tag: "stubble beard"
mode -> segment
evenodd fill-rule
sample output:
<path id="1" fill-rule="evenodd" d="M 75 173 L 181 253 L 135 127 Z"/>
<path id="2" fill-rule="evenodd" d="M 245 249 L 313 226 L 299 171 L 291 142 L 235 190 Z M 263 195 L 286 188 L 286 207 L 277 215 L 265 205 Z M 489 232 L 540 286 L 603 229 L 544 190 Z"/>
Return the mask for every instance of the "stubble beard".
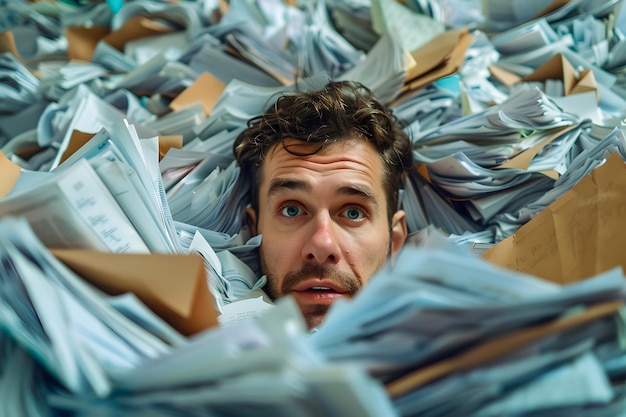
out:
<path id="1" fill-rule="evenodd" d="M 347 297 L 353 297 L 362 287 L 363 283 L 355 276 L 338 271 L 336 267 L 313 262 L 304 264 L 299 270 L 288 272 L 279 287 L 279 278 L 272 271 L 268 266 L 261 250 L 260 256 L 261 267 L 267 279 L 264 289 L 268 296 L 274 301 L 289 294 L 298 284 L 308 279 L 314 278 L 330 280 L 345 289 Z M 309 329 L 319 326 L 324 319 L 331 305 L 327 304 L 311 304 L 306 306 L 299 306 Z M 391 236 L 387 246 L 387 255 L 385 259 L 380 261 L 380 265 L 371 273 L 373 275 L 384 267 L 387 260 L 391 259 Z"/>
<path id="2" fill-rule="evenodd" d="M 319 279 L 328 280 L 345 290 L 345 297 L 352 297 L 361 289 L 362 284 L 358 278 L 352 275 L 337 270 L 336 267 L 312 262 L 306 263 L 299 269 L 295 271 L 288 272 L 279 286 L 279 278 L 275 276 L 262 259 L 262 266 L 264 271 L 266 271 L 267 283 L 265 290 L 268 295 L 273 301 L 289 294 L 301 283 L 310 279 Z M 310 304 L 306 305 L 298 305 L 309 329 L 319 326 L 325 317 L 330 307 L 330 304 Z"/>

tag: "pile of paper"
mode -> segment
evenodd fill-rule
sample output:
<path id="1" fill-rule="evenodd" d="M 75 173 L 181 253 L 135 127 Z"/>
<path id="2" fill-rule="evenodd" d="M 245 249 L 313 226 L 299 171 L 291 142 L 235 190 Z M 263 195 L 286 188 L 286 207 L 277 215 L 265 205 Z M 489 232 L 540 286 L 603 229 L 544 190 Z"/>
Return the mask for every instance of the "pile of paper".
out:
<path id="1" fill-rule="evenodd" d="M 623 307 L 624 272 L 617 268 L 572 285 L 561 286 L 526 275 L 496 268 L 466 252 L 434 247 L 429 249 L 409 248 L 401 254 L 393 268 L 380 273 L 354 299 L 336 304 L 323 324 L 309 339 L 330 362 L 359 364 L 385 383 L 394 405 L 402 415 L 501 415 L 550 412 L 566 415 L 574 410 L 618 415 L 612 410 L 623 406 L 626 398 L 618 385 L 626 370 L 616 363 L 623 363 L 624 349 L 613 316 Z"/>
<path id="2" fill-rule="evenodd" d="M 294 303 L 289 300 L 277 307 L 260 321 L 248 320 L 202 333 L 199 328 L 186 327 L 196 335 L 187 339 L 153 313 L 142 301 L 150 302 L 158 289 L 158 277 L 154 276 L 153 288 L 143 288 L 142 300 L 125 291 L 118 296 L 110 296 L 81 279 L 72 270 L 85 271 L 99 266 L 62 251 L 57 259 L 37 239 L 25 221 L 7 218 L 0 221 L 2 240 L 0 244 L 0 317 L 2 365 L 0 369 L 0 412 L 4 415 L 20 416 L 73 414 L 80 415 L 96 415 L 102 413 L 121 415 L 203 416 L 210 415 L 267 415 L 341 416 L 345 415 L 390 416 L 396 415 L 379 382 L 369 377 L 361 368 L 353 366 L 329 366 L 308 345 L 297 340 L 297 336 L 304 332 L 304 324 Z M 211 300 L 197 299 L 199 318 L 207 328 L 206 318 L 211 317 Z M 126 269 L 126 278 L 117 282 L 128 290 L 135 286 L 141 290 L 141 285 Z M 177 289 L 166 284 L 161 296 L 165 302 L 176 297 Z M 198 261 L 197 257 L 176 257 L 166 261 L 181 264 Z M 203 279 L 194 289 L 194 294 L 202 294 Z M 147 257 L 143 263 L 145 267 L 153 261 Z M 189 269 L 181 268 L 177 273 L 184 274 Z M 111 273 L 105 286 L 111 287 Z"/>
<path id="3" fill-rule="evenodd" d="M 202 1 L 170 2 L 131 0 L 40 2 L 9 0 L 0 5 L 0 412 L 10 416 L 99 415 L 373 415 L 617 415 L 626 407 L 623 327 L 624 273 L 623 189 L 626 154 L 626 17 L 620 0 L 527 1 L 432 0 Z M 361 81 L 391 108 L 412 141 L 416 163 L 399 195 L 410 233 L 408 245 L 392 269 L 384 269 L 353 301 L 337 304 L 317 332 L 307 335 L 295 306 L 287 299 L 275 306 L 265 295 L 257 251 L 263 236 L 252 236 L 243 218 L 251 187 L 235 163 L 231 145 L 250 119 L 270 107 L 281 93 L 319 88 L 331 79 Z"/>

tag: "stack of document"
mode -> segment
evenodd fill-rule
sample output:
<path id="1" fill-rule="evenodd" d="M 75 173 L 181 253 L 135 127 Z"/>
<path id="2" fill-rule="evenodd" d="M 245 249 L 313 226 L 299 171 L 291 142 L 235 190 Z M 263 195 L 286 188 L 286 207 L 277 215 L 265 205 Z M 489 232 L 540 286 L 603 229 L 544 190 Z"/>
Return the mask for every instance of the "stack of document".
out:
<path id="1" fill-rule="evenodd" d="M 137 1 L 122 8 L 112 16 L 110 23 L 111 29 L 118 32 L 124 29 L 140 27 L 151 30 L 158 33 L 168 33 L 182 29 L 187 33 L 190 38 L 194 37 L 201 31 L 202 19 L 199 13 L 199 5 L 191 3 L 174 4 L 158 3 L 147 1 Z M 138 18 L 146 18 L 151 19 L 154 24 L 151 25 L 146 22 L 137 22 Z M 130 29 L 129 32 L 134 33 Z"/>
<path id="2" fill-rule="evenodd" d="M 325 321 L 309 339 L 330 361 L 338 363 L 358 363 L 384 382 L 395 406 L 402 415 L 509 415 L 519 412 L 553 412 L 590 407 L 609 411 L 625 401 L 623 395 L 614 385 L 610 375 L 624 372 L 608 365 L 625 354 L 617 341 L 619 327 L 612 317 L 623 307 L 625 277 L 622 269 L 614 269 L 579 283 L 563 286 L 540 280 L 531 276 L 499 269 L 462 250 L 437 246 L 430 249 L 407 248 L 389 269 L 381 271 L 354 299 L 336 302 Z M 541 391 L 552 383 L 551 395 Z"/>
<path id="3" fill-rule="evenodd" d="M 229 166 L 222 171 L 218 167 L 203 178 L 199 184 L 192 184 L 188 187 L 168 196 L 168 200 L 173 219 L 180 222 L 223 233 L 234 235 L 241 229 L 243 220 L 242 214 L 249 201 L 249 181 L 239 178 L 240 168 L 235 162 L 231 162 Z"/>
<path id="4" fill-rule="evenodd" d="M 542 16 L 552 24 L 556 24 L 560 22 L 576 19 L 578 16 L 588 14 L 600 17 L 605 17 L 615 10 L 622 2 L 618 0 L 605 0 L 601 1 L 581 0 L 569 1 L 565 2 L 557 1 L 552 2 L 515 0 L 508 3 L 503 3 L 496 0 L 490 0 L 485 3 L 484 9 L 485 15 L 485 24 L 491 31 L 500 32 L 522 24 Z"/>
<path id="5" fill-rule="evenodd" d="M 14 2 L 0 6 L 0 379 L 0 415 L 143 415 L 170 416 L 243 415 L 363 416 L 423 415 L 618 415 L 626 406 L 626 395 L 619 385 L 626 374 L 623 329 L 624 274 L 621 269 L 601 268 L 585 275 L 588 280 L 562 286 L 490 265 L 476 256 L 529 233 L 523 227 L 536 219 L 550 221 L 556 203 L 572 212 L 572 195 L 584 196 L 584 212 L 605 235 L 573 223 L 570 234 L 537 239 L 531 256 L 513 256 L 509 269 L 562 259 L 560 250 L 547 249 L 552 237 L 564 248 L 610 252 L 623 246 L 618 227 L 605 227 L 603 221 L 619 223 L 622 205 L 608 201 L 617 179 L 626 156 L 626 27 L 618 25 L 621 0 L 511 1 L 449 0 L 443 3 L 429 0 L 363 0 L 300 2 L 275 0 L 159 2 L 110 0 L 103 2 Z M 353 299 L 335 303 L 326 321 L 311 334 L 306 333 L 298 309 L 289 298 L 274 304 L 265 293 L 258 252 L 263 236 L 252 236 L 244 221 L 250 186 L 235 162 L 231 146 L 250 120 L 272 106 L 281 94 L 320 88 L 330 80 L 360 81 L 391 109 L 412 141 L 416 164 L 400 193 L 400 207 L 406 212 L 409 237 L 404 251 Z M 144 257 L 161 266 L 165 255 L 192 258 L 191 278 L 173 268 L 166 277 L 146 275 L 133 288 L 101 288 L 91 273 L 104 265 L 121 265 L 123 270 L 104 273 L 106 284 L 126 282 L 134 270 L 121 257 Z M 608 209 L 592 211 L 602 201 Z"/>
<path id="6" fill-rule="evenodd" d="M 623 160 L 626 160 L 626 137 L 621 130 L 615 130 L 599 142 L 582 135 L 580 143 L 582 150 L 571 162 L 566 173 L 554 182 L 554 187 L 539 198 L 525 207 L 514 213 L 505 214 L 497 218 L 498 230 L 503 231 L 495 240 L 499 241 L 504 237 L 508 237 L 521 226 L 533 218 L 551 204 L 556 201 L 592 172 L 596 168 L 604 164 L 610 154 L 614 153 Z"/>
<path id="7" fill-rule="evenodd" d="M 58 103 L 52 103 L 46 107 L 41 116 L 37 126 L 37 143 L 41 148 L 54 150 L 54 155 L 50 158 L 42 161 L 36 166 L 26 166 L 25 168 L 40 170 L 52 170 L 59 165 L 70 143 L 74 131 L 90 134 L 95 134 L 103 128 L 110 130 L 115 125 L 123 122 L 126 117 L 125 113 L 106 102 L 84 84 L 79 84 L 77 88 L 68 91 Z"/>
<path id="8" fill-rule="evenodd" d="M 23 142 L 31 144 L 37 141 L 32 139 L 39 118 L 48 103 L 39 89 L 41 82 L 35 75 L 33 71 L 16 58 L 15 53 L 9 52 L 0 53 L 0 103 L 0 147 L 4 148 L 21 149 Z M 4 42 L 0 33 L 0 45 Z"/>
<path id="9" fill-rule="evenodd" d="M 355 47 L 337 32 L 332 25 L 324 1 L 308 4 L 309 13 L 306 14 L 309 20 L 302 35 L 301 45 L 298 49 L 300 63 L 304 76 L 310 76 L 323 72 L 328 73 L 332 79 L 338 77 L 357 64 L 364 58 L 364 53 Z"/>
<path id="10" fill-rule="evenodd" d="M 537 19 L 498 34 L 493 39 L 493 44 L 502 57 L 492 65 L 511 71 L 504 84 L 510 84 L 512 74 L 521 77 L 526 81 L 544 81 L 547 89 L 556 82 L 564 82 L 564 91 L 566 95 L 582 92 L 582 88 L 576 88 L 575 83 L 587 90 L 592 89 L 597 91 L 596 101 L 602 115 L 594 123 L 603 124 L 604 120 L 621 113 L 625 103 L 620 77 L 616 77 L 614 67 L 624 60 L 624 49 L 612 39 L 620 39 L 624 36 L 621 30 L 612 26 L 592 13 L 584 13 L 575 19 L 549 24 L 546 18 Z M 561 69 L 549 64 L 558 55 L 562 55 L 573 66 Z M 554 95 L 564 95 L 557 90 L 553 90 Z M 571 79 L 582 78 L 584 74 L 585 81 Z"/>
<path id="11" fill-rule="evenodd" d="M 11 381 L 11 386 L 0 382 L 1 414 L 20 416 L 73 414 L 92 415 L 103 412 L 126 415 L 198 416 L 215 415 L 273 415 L 334 416 L 357 415 L 377 417 L 397 415 L 379 382 L 368 376 L 361 367 L 328 365 L 310 345 L 302 342 L 304 324 L 294 301 L 286 300 L 262 318 L 202 331 L 189 338 L 184 338 L 170 328 L 135 298 L 115 299 L 82 280 L 49 252 L 38 240 L 24 220 L 3 219 L 0 223 L 0 253 L 2 269 L 0 284 L 0 329 L 1 381 Z"/>
<path id="12" fill-rule="evenodd" d="M 267 87 L 275 87 L 283 84 L 271 75 L 258 68 L 247 63 L 227 52 L 223 44 L 208 34 L 204 34 L 201 38 L 197 39 L 182 56 L 180 60 L 198 73 L 209 72 L 226 84 L 233 80 L 242 80 L 251 82 L 256 85 Z M 194 44 L 199 46 L 193 49 Z"/>
<path id="13" fill-rule="evenodd" d="M 98 64 L 114 73 L 120 73 L 124 74 L 129 72 L 136 68 L 137 64 L 132 57 L 128 56 L 104 41 L 99 41 L 94 49 L 92 53 L 92 62 Z"/>
<path id="14" fill-rule="evenodd" d="M 337 31 L 347 40 L 353 45 L 359 49 L 366 51 L 370 49 L 379 37 L 372 27 L 371 6 L 370 2 L 363 2 L 359 0 L 327 0 L 326 3 L 330 16 Z"/>
<path id="15" fill-rule="evenodd" d="M 430 149 L 435 146 L 455 141 L 463 140 L 472 144 L 483 145 L 487 147 L 506 144 L 514 145 L 529 137 L 539 131 L 543 131 L 571 125 L 577 123 L 579 119 L 576 115 L 564 112 L 553 100 L 540 90 L 530 87 L 518 89 L 502 103 L 474 114 L 462 117 L 438 127 L 421 132 L 418 137 L 414 139 L 418 153 L 424 153 L 428 158 Z M 427 151 L 420 152 L 421 146 L 428 147 Z"/>
<path id="16" fill-rule="evenodd" d="M 39 100 L 39 94 L 37 90 L 40 82 L 38 78 L 22 63 L 10 52 L 0 53 L 0 96 L 2 99 L 0 102 L 0 113 L 9 112 L 13 113 L 23 109 L 33 102 Z"/>
<path id="17" fill-rule="evenodd" d="M 406 123 L 411 120 L 411 124 L 404 129 L 414 137 L 421 131 L 428 131 L 437 127 L 445 124 L 462 116 L 459 101 L 460 91 L 456 91 L 440 86 L 436 82 L 421 89 L 393 107 L 394 114 L 402 121 Z"/>
<path id="18" fill-rule="evenodd" d="M 591 137 L 586 129 L 576 126 L 572 129 L 566 130 L 543 139 L 549 142 L 534 158 L 530 164 L 505 164 L 492 168 L 486 168 L 475 162 L 465 153 L 460 152 L 427 164 L 427 172 L 419 171 L 412 175 L 408 190 L 400 197 L 411 221 L 418 225 L 433 224 L 446 233 L 453 234 L 473 233 L 482 230 L 492 233 L 492 242 L 497 242 L 510 235 L 570 189 L 593 170 L 604 162 L 608 154 L 616 152 L 626 161 L 626 137 L 622 130 L 614 130 L 599 141 Z M 512 158 L 512 162 L 523 162 L 523 152 L 520 158 Z M 555 180 L 553 172 L 561 173 Z"/>
<path id="19" fill-rule="evenodd" d="M 581 133 L 577 116 L 563 111 L 547 96 L 537 88 L 519 89 L 502 103 L 474 114 L 456 119 L 424 131 L 413 137 L 416 160 L 424 166 L 425 170 L 418 170 L 411 174 L 413 191 L 403 194 L 404 207 L 409 208 L 409 216 L 426 217 L 427 222 L 431 222 L 450 234 L 459 234 L 478 231 L 478 227 L 487 228 L 492 225 L 494 218 L 523 209 L 553 188 L 555 179 L 543 172 L 554 170 L 566 171 L 568 164 L 563 164 L 564 154 L 570 153 Z M 555 153 L 563 158 L 553 157 Z M 421 207 L 421 214 L 415 212 Z M 417 224 L 425 223 L 418 220 Z"/>
<path id="20" fill-rule="evenodd" d="M 8 187 L 10 194 L 0 201 L 0 212 L 3 216 L 16 215 L 28 218 L 39 238 L 49 247 L 88 248 L 114 252 L 146 252 L 177 253 L 181 251 L 165 193 L 158 165 L 158 138 L 140 139 L 132 126 L 123 122 L 113 126 L 110 132 L 104 129 L 84 142 L 80 142 L 78 150 L 63 160 L 59 166 L 42 181 L 37 182 L 38 178 L 19 180 L 23 175 L 18 171 L 14 183 Z M 7 162 L 5 174 L 12 169 Z"/>
<path id="21" fill-rule="evenodd" d="M 148 247 L 101 178 L 85 159 L 81 159 L 70 168 L 57 175 L 51 175 L 38 185 L 3 199 L 0 205 L 0 213 L 1 217 L 18 216 L 29 220 L 38 237 L 49 247 L 70 248 L 89 248 L 103 251 L 149 253 Z M 125 184 L 115 181 L 113 185 L 119 188 Z"/>
<path id="22" fill-rule="evenodd" d="M 32 8 L 21 2 L 12 2 L 3 5 L 3 14 L 0 20 L 0 36 L 1 52 L 10 52 L 19 60 L 32 68 L 39 62 L 47 60 L 66 60 L 67 41 L 63 35 L 63 30 L 58 17 L 61 13 L 72 13 L 72 8 L 65 4 L 60 4 L 50 7 Z"/>
<path id="23" fill-rule="evenodd" d="M 72 61 L 68 63 L 62 62 L 56 62 L 43 62 L 39 64 L 40 90 L 47 98 L 57 101 L 69 90 L 82 84 L 89 86 L 93 81 L 101 78 L 107 73 L 106 69 L 97 64 Z"/>
<path id="24" fill-rule="evenodd" d="M 400 44 L 394 36 L 390 33 L 384 33 L 376 43 L 369 51 L 366 57 L 350 69 L 342 74 L 338 79 L 343 80 L 357 81 L 369 86 L 376 96 L 384 102 L 391 102 L 398 94 L 405 82 L 406 74 L 407 59 Z"/>
<path id="25" fill-rule="evenodd" d="M 586 175 L 569 190 L 518 229 L 514 234 L 495 245 L 481 256 L 497 265 L 510 268 L 561 283 L 565 283 L 580 280 L 618 266 L 625 268 L 620 244 L 625 233 L 622 222 L 616 220 L 621 218 L 620 207 L 624 207 L 624 196 L 621 190 L 626 182 L 623 158 L 617 150 L 606 157 L 602 164 Z"/>
<path id="26" fill-rule="evenodd" d="M 110 305 L 100 292 L 87 284 L 53 256 L 41 243 L 24 220 L 5 218 L 0 223 L 2 239 L 0 243 L 0 255 L 2 259 L 2 272 L 0 304 L 3 312 L 0 339 L 11 348 L 4 352 L 11 355 L 3 358 L 3 364 L 11 363 L 10 358 L 14 355 L 29 363 L 24 356 L 25 351 L 39 366 L 28 365 L 34 375 L 26 375 L 27 379 L 44 371 L 54 379 L 55 384 L 73 394 L 105 396 L 112 392 L 111 375 L 134 368 L 148 359 L 157 357 L 171 350 L 171 346 L 159 336 L 152 334 L 138 324 L 129 320 Z M 18 396 L 10 401 L 12 406 L 17 407 L 23 399 Z M 3 380 L 11 376 L 21 381 L 20 372 L 4 375 Z M 23 394 L 32 401 L 23 403 L 31 406 L 34 399 L 29 392 Z M 37 385 L 38 389 L 45 389 L 45 382 L 41 381 Z M 3 398 L 8 399 L 5 391 Z M 3 407 L 9 406 L 3 401 Z"/>

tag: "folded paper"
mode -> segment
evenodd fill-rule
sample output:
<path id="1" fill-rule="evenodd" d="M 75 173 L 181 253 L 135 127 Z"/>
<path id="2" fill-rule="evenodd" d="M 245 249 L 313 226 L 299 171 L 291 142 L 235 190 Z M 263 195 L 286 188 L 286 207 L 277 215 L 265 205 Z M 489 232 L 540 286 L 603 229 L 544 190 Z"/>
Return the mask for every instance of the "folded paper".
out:
<path id="1" fill-rule="evenodd" d="M 618 153 L 613 153 L 602 166 L 595 169 L 590 176 L 585 177 L 573 188 L 551 204 L 534 218 L 518 229 L 516 233 L 501 241 L 482 254 L 483 258 L 496 265 L 526 273 L 559 283 L 567 283 L 584 279 L 619 265 L 626 269 L 623 253 L 623 248 L 626 241 L 626 224 L 623 220 L 626 213 L 626 167 Z"/>
<path id="2" fill-rule="evenodd" d="M 67 249 L 55 249 L 51 252 L 67 266 L 80 276 L 102 290 L 112 295 L 132 292 L 158 315 L 183 334 L 191 335 L 212 327 L 218 324 L 214 298 L 209 291 L 202 259 L 197 256 L 187 255 L 153 254 L 117 254 L 94 251 Z"/>

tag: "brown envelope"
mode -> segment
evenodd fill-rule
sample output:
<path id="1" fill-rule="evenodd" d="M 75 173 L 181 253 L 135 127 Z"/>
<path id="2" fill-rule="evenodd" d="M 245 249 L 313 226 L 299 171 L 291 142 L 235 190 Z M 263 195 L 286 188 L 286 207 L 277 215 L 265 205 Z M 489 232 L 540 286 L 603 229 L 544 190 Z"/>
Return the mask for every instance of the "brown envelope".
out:
<path id="1" fill-rule="evenodd" d="M 549 60 L 539 67 L 535 69 L 532 74 L 522 78 L 522 81 L 544 81 L 548 79 L 563 80 L 564 94 L 569 95 L 581 92 L 591 91 L 595 91 L 598 98 L 597 87 L 595 78 L 590 70 L 586 70 L 580 73 L 578 77 L 574 68 L 562 54 L 556 54 Z"/>
<path id="2" fill-rule="evenodd" d="M 599 94 L 597 88 L 597 84 L 592 70 L 585 70 L 580 72 L 579 77 L 576 84 L 569 93 L 572 94 L 582 93 L 590 91 L 595 91 L 596 95 L 596 100 L 599 100 Z"/>
<path id="3" fill-rule="evenodd" d="M 512 87 L 514 85 L 518 83 L 522 80 L 520 76 L 501 68 L 494 64 L 488 67 L 490 72 L 491 76 L 495 78 L 501 82 L 508 87 Z"/>
<path id="4" fill-rule="evenodd" d="M 121 28 L 116 31 L 110 33 L 101 39 L 117 49 L 123 51 L 126 42 L 137 39 L 166 33 L 170 33 L 174 31 L 171 27 L 152 20 L 148 17 L 139 15 L 138 16 L 134 16 L 127 20 Z"/>
<path id="5" fill-rule="evenodd" d="M 226 0 L 219 0 L 218 4 L 220 13 L 221 13 L 221 16 L 225 15 L 229 10 L 230 6 L 229 2 Z"/>
<path id="6" fill-rule="evenodd" d="M 10 30 L 5 32 L 0 32 L 0 53 L 9 52 L 13 54 L 17 59 L 21 61 L 22 59 L 17 50 L 13 33 Z"/>
<path id="7" fill-rule="evenodd" d="M 203 72 L 192 84 L 178 95 L 169 105 L 172 110 L 177 111 L 195 102 L 201 102 L 203 106 L 206 116 L 210 115 L 216 103 L 226 87 L 224 83 L 208 72 Z"/>
<path id="8" fill-rule="evenodd" d="M 556 139 L 573 129 L 579 127 L 579 124 L 575 124 L 567 127 L 553 129 L 553 133 L 540 142 L 528 149 L 519 153 L 504 163 L 495 168 L 508 168 L 527 169 L 535 156 L 546 146 Z M 554 178 L 556 174 L 558 179 L 558 173 L 550 171 L 544 173 Z"/>
<path id="9" fill-rule="evenodd" d="M 73 130 L 66 150 L 65 150 L 60 161 L 62 163 L 70 157 L 96 135 L 95 133 L 86 133 L 81 131 Z M 159 137 L 159 154 L 161 159 L 171 147 L 181 149 L 183 144 L 183 139 L 182 135 L 163 135 Z"/>
<path id="10" fill-rule="evenodd" d="M 399 397 L 428 383 L 456 372 L 463 372 L 493 361 L 504 355 L 554 334 L 618 313 L 623 306 L 623 301 L 617 300 L 593 305 L 578 313 L 561 317 L 545 323 L 518 330 L 487 340 L 482 343 L 459 354 L 416 370 L 404 376 L 386 384 L 387 393 L 393 398 Z"/>
<path id="11" fill-rule="evenodd" d="M 452 74 L 458 71 L 464 63 L 465 53 L 469 46 L 473 37 L 466 29 L 456 29 L 442 32 L 433 39 L 411 53 L 411 54 L 416 63 L 408 69 L 405 79 L 405 84 L 400 93 L 406 98 L 406 93 L 423 87 L 439 79 Z M 403 100 L 401 96 L 392 106 Z"/>
<path id="12" fill-rule="evenodd" d="M 159 159 L 161 159 L 166 155 L 170 148 L 182 149 L 183 143 L 183 135 L 162 135 L 158 137 L 159 153 Z"/>
<path id="13" fill-rule="evenodd" d="M 3 198 L 12 191 L 19 177 L 21 172 L 21 168 L 16 164 L 12 162 L 0 151 L 0 198 Z"/>
<path id="14" fill-rule="evenodd" d="M 415 61 L 416 65 L 412 67 L 411 71 L 407 73 L 406 80 L 410 81 L 423 75 L 443 64 L 449 60 L 458 44 L 460 37 L 467 31 L 459 29 L 444 31 L 425 44 L 410 53 Z"/>
<path id="15" fill-rule="evenodd" d="M 208 288 L 203 260 L 200 256 L 165 254 L 119 254 L 86 250 L 53 249 L 51 251 L 57 258 L 81 277 L 107 293 L 114 295 L 132 292 L 157 314 L 182 334 L 191 335 L 212 327 L 218 324 L 214 298 Z"/>
<path id="16" fill-rule="evenodd" d="M 77 130 L 73 130 L 69 140 L 68 145 L 61 158 L 60 163 L 64 162 L 66 160 L 70 157 L 79 149 L 84 145 L 97 134 L 93 133 L 87 133 Z"/>
<path id="17" fill-rule="evenodd" d="M 111 31 L 107 26 L 98 26 L 89 28 L 76 26 L 77 27 L 67 27 L 65 31 L 66 37 L 68 43 L 67 50 L 67 55 L 70 60 L 78 60 L 87 62 L 91 62 L 97 43 Z"/>
<path id="18" fill-rule="evenodd" d="M 482 254 L 482 258 L 496 265 L 529 274 L 558 283 L 567 283 L 591 277 L 614 267 L 620 266 L 626 270 L 626 257 L 623 252 L 626 245 L 626 181 L 626 166 L 617 151 L 601 166 L 595 169 L 590 176 L 585 177 L 569 191 L 524 225 L 513 235 L 503 240 Z"/>
<path id="19" fill-rule="evenodd" d="M 560 54 L 556 54 L 550 59 L 542 65 L 537 68 L 529 75 L 522 78 L 522 81 L 544 81 L 550 79 L 561 80 L 563 81 L 564 91 L 565 95 L 569 95 L 577 81 L 575 69 L 564 56 Z"/>

